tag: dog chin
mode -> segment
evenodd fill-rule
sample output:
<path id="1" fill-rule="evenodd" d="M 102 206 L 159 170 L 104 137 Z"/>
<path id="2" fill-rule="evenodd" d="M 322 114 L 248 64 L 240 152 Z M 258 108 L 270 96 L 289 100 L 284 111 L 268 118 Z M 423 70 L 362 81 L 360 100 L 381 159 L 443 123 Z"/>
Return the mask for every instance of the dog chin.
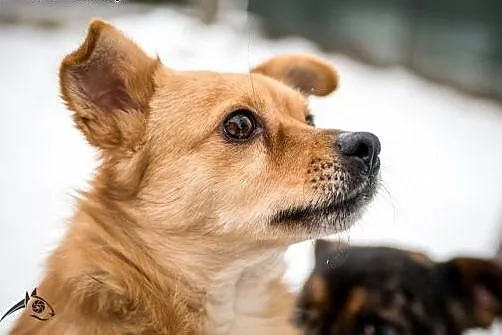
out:
<path id="1" fill-rule="evenodd" d="M 303 207 L 299 207 L 291 208 L 278 212 L 270 222 L 275 225 L 286 225 L 292 228 L 299 228 L 302 230 L 306 230 L 308 235 L 312 237 L 319 237 L 344 231 L 350 228 L 362 215 L 366 207 L 372 200 L 376 192 L 378 185 L 377 178 L 371 178 L 354 189 L 343 197 L 333 197 L 316 205 L 310 205 Z"/>

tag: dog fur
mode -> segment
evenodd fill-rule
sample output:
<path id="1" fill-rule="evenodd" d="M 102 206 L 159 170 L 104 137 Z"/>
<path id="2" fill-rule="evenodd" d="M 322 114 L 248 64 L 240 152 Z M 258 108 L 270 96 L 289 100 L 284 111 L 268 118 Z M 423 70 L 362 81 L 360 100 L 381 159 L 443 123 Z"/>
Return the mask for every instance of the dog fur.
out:
<path id="1" fill-rule="evenodd" d="M 298 301 L 295 322 L 304 334 L 315 335 L 327 334 L 346 335 L 375 335 L 379 334 L 396 335 L 458 335 L 469 329 L 478 328 L 489 328 L 497 318 L 502 317 L 502 267 L 492 260 L 466 257 L 457 257 L 445 262 L 435 262 L 422 252 L 384 247 L 341 247 L 335 242 L 320 239 L 316 244 L 315 252 L 316 263 L 315 268 L 305 285 Z"/>
<path id="2" fill-rule="evenodd" d="M 205 71 L 181 72 L 165 67 L 159 59 L 150 57 L 122 33 L 105 21 L 93 20 L 82 45 L 63 59 L 60 71 L 61 93 L 77 127 L 100 154 L 100 165 L 87 193 L 82 191 L 65 237 L 48 261 L 44 277 L 38 288 L 38 294 L 51 304 L 56 314 L 51 320 L 40 322 L 23 313 L 11 334 L 293 334 L 297 332 L 289 321 L 294 299 L 282 282 L 285 250 L 293 243 L 346 229 L 357 219 L 375 191 L 377 173 L 361 179 L 358 167 L 342 158 L 334 144 L 340 131 L 314 128 L 307 124 L 310 115 L 306 101 L 309 95 L 325 96 L 338 86 L 338 73 L 325 61 L 306 55 L 282 55 L 263 63 L 246 74 L 217 73 Z M 259 130 L 254 138 L 242 143 L 234 143 L 225 138 L 220 125 L 229 113 L 242 108 L 258 115 Z"/>

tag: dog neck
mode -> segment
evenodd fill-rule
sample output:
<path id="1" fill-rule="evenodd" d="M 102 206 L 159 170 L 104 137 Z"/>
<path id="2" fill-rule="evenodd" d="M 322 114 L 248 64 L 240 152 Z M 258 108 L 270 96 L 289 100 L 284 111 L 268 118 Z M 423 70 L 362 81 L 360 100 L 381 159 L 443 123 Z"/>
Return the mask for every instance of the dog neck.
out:
<path id="1" fill-rule="evenodd" d="M 271 286 L 282 278 L 284 269 L 283 253 L 270 251 L 257 256 L 244 259 L 237 259 L 220 272 L 212 279 L 207 287 L 207 295 L 205 305 L 205 333 L 214 334 L 245 334 L 251 329 L 260 329 L 260 333 L 266 333 L 267 325 L 273 319 L 274 315 L 269 304 Z"/>
<path id="2" fill-rule="evenodd" d="M 163 268 L 177 274 L 178 278 L 184 277 L 183 282 L 192 284 L 193 297 L 198 307 L 199 316 L 202 320 L 203 334 L 247 334 L 251 329 L 261 334 L 277 333 L 277 329 L 287 324 L 288 313 L 291 309 L 292 300 L 283 285 L 282 280 L 285 269 L 284 254 L 287 247 L 268 242 L 252 242 L 235 247 L 235 242 L 226 244 L 224 240 L 214 240 L 215 244 L 210 242 L 211 237 L 207 237 L 203 244 L 192 242 L 176 236 L 170 236 L 162 243 L 155 241 L 156 245 L 163 246 L 155 250 L 156 258 Z M 271 295 L 277 293 L 283 295 L 281 302 L 287 301 L 288 306 L 279 309 L 282 314 L 278 315 L 271 302 Z M 151 234 L 148 245 L 153 242 Z M 271 294 L 272 289 L 278 291 Z"/>
<path id="3" fill-rule="evenodd" d="M 282 243 L 257 241 L 239 244 L 221 237 L 206 235 L 204 239 L 186 232 L 169 234 L 148 227 L 148 233 L 143 229 L 145 222 L 139 222 L 142 213 L 136 213 L 127 206 L 86 199 L 81 201 L 71 229 L 65 240 L 70 241 L 77 235 L 81 242 L 76 248 L 74 243 L 63 243 L 55 257 L 71 254 L 78 256 L 71 257 L 72 263 L 63 268 L 53 269 L 60 276 L 63 271 L 80 287 L 67 289 L 82 292 L 81 300 L 74 299 L 72 303 L 91 306 L 98 304 L 104 308 L 110 304 L 114 316 L 117 310 L 122 310 L 123 306 L 117 306 L 117 301 L 124 301 L 123 305 L 129 305 L 133 299 L 145 323 L 179 324 L 179 328 L 172 326 L 174 333 L 189 332 L 213 334 L 242 334 L 259 329 L 262 334 L 277 333 L 277 329 L 290 327 L 286 326 L 293 301 L 281 281 L 285 269 L 284 256 L 287 246 Z M 90 295 L 87 289 L 104 292 L 102 302 L 88 303 L 85 297 Z M 163 320 L 163 315 L 154 311 L 170 311 L 170 321 Z M 273 305 L 272 295 L 279 295 L 282 306 Z M 88 281 L 89 277 L 95 280 L 91 285 Z M 73 250 L 65 249 L 73 244 Z"/>

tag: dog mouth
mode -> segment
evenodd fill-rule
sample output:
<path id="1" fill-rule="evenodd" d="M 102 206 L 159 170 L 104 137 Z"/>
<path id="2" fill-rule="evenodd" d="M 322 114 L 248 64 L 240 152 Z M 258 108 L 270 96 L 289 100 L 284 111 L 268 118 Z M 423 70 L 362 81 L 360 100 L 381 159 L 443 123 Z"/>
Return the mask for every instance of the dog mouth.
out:
<path id="1" fill-rule="evenodd" d="M 361 181 L 349 191 L 344 194 L 334 195 L 330 196 L 327 200 L 317 202 L 303 206 L 289 208 L 282 210 L 275 214 L 271 222 L 273 224 L 285 224 L 300 225 L 305 227 L 313 233 L 330 233 L 343 231 L 349 228 L 357 219 L 361 215 L 364 208 L 372 199 L 378 187 L 378 174 L 372 174 Z"/>

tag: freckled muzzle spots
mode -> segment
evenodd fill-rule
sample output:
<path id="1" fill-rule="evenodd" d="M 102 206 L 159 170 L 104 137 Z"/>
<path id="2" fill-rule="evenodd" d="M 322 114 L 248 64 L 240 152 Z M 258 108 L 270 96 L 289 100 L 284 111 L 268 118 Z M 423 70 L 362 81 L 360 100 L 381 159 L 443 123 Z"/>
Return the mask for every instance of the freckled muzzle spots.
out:
<path id="1" fill-rule="evenodd" d="M 277 223 L 282 222 L 294 226 L 303 225 L 313 236 L 320 236 L 345 230 L 351 226 L 360 216 L 365 206 L 372 198 L 376 191 L 379 167 L 373 168 L 370 174 L 360 160 L 345 157 L 334 151 L 329 155 L 320 155 L 309 160 L 305 171 L 305 192 L 312 194 L 311 200 L 303 206 L 287 209 L 280 212 L 272 222 Z"/>
<path id="2" fill-rule="evenodd" d="M 350 174 L 344 170 L 342 164 L 336 164 L 331 160 L 316 158 L 311 160 L 307 172 L 307 182 L 313 190 L 324 193 L 326 195 L 340 195 L 349 191 L 348 185 L 346 185 L 346 181 L 350 178 Z"/>

